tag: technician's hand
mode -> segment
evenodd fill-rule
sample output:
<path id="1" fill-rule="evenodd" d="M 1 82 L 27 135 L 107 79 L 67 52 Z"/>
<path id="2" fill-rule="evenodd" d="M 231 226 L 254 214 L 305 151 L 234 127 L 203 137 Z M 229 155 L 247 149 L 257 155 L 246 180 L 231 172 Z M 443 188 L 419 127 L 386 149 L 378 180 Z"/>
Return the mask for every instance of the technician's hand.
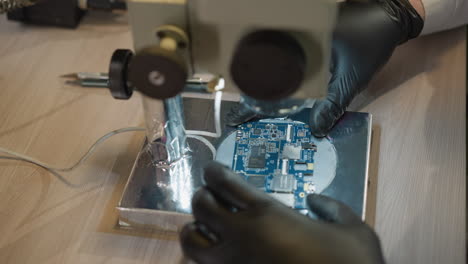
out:
<path id="1" fill-rule="evenodd" d="M 310 125 L 313 135 L 320 137 L 326 136 L 345 111 L 354 97 L 363 90 L 372 78 L 387 62 L 398 45 L 418 36 L 422 29 L 424 22 L 412 6 L 407 0 L 349 0 L 339 4 L 339 12 L 337 24 L 333 37 L 331 67 L 330 71 L 332 75 L 329 85 L 329 89 L 327 98 L 318 102 L 314 105 L 310 119 Z M 237 125 L 257 116 L 250 111 L 242 107 L 229 115 L 229 125 Z"/>
<path id="2" fill-rule="evenodd" d="M 274 200 L 264 193 L 250 186 L 240 177 L 222 165 L 214 163 L 205 168 L 205 179 L 207 185 L 197 192 L 193 198 L 192 207 L 196 222 L 186 225 L 182 231 L 180 237 L 183 250 L 186 255 L 200 264 L 239 263 L 272 264 L 279 263 L 283 264 L 328 263 L 326 264 L 345 263 L 376 264 L 384 262 L 378 238 L 371 228 L 364 223 L 346 206 L 325 196 L 311 195 L 307 197 L 308 207 L 322 220 L 316 221 L 302 215 Z"/>
<path id="3" fill-rule="evenodd" d="M 327 99 L 318 102 L 313 106 L 310 122 L 310 126 L 314 135 L 319 136 L 325 136 L 344 113 L 354 97 L 363 90 L 372 78 L 387 62 L 398 45 L 418 36 L 423 28 L 423 20 L 407 0 L 384 0 L 380 1 L 366 0 L 350 0 L 340 4 L 339 16 L 333 39 L 331 69 L 332 76 L 329 86 Z"/>

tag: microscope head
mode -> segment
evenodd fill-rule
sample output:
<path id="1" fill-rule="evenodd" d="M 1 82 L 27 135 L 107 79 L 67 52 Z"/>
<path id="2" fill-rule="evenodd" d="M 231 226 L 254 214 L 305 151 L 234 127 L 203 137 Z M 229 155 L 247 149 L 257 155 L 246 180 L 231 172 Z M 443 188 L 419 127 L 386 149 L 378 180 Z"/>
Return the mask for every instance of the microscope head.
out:
<path id="1" fill-rule="evenodd" d="M 242 102 L 258 113 L 273 116 L 283 115 L 297 111 L 314 100 L 325 97 L 327 93 L 331 39 L 336 13 L 336 3 L 331 0 L 296 0 L 292 1 L 272 0 L 163 0 L 130 0 L 128 5 L 136 54 L 129 66 L 129 80 L 139 91 L 148 96 L 159 99 L 168 99 L 186 90 L 185 81 L 195 75 L 210 75 L 225 82 L 224 92 L 241 94 Z"/>

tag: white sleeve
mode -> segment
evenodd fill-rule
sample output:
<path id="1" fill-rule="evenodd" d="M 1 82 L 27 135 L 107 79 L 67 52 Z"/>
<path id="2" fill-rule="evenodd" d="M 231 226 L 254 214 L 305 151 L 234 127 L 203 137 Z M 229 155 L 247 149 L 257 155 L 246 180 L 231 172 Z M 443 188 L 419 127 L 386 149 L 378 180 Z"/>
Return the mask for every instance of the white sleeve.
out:
<path id="1" fill-rule="evenodd" d="M 422 34 L 429 34 L 435 32 L 457 27 L 464 24 L 468 24 L 468 0 L 422 0 L 424 6 L 425 12 L 425 24 L 423 29 Z"/>

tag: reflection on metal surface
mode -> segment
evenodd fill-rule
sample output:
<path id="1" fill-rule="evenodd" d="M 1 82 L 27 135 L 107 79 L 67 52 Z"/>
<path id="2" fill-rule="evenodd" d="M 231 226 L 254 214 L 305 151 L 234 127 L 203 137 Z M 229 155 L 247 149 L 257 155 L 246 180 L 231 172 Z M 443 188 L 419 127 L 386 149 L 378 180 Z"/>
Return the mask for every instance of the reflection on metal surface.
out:
<path id="1" fill-rule="evenodd" d="M 212 160 L 212 153 L 206 145 L 195 139 L 185 137 L 184 131 L 179 129 L 213 131 L 213 99 L 178 98 L 171 102 L 176 106 L 181 106 L 169 110 L 165 117 L 171 122 L 166 123 L 166 136 L 155 140 L 150 144 L 145 143 L 142 150 L 138 156 L 118 207 L 121 223 L 133 226 L 148 226 L 159 229 L 177 231 L 183 224 L 191 219 L 187 214 L 191 213 L 190 202 L 194 193 L 202 184 L 203 167 Z M 315 191 L 339 200 L 350 206 L 357 214 L 364 215 L 367 174 L 371 128 L 371 116 L 366 113 L 346 113 L 327 138 L 316 140 L 318 150 L 315 163 L 315 172 L 318 180 L 315 186 L 309 186 Z M 222 123 L 223 135 L 219 140 L 212 138 L 207 138 L 218 150 L 217 159 L 228 165 L 232 160 L 234 145 L 232 138 L 232 132 L 236 130 Z M 308 122 L 310 109 L 306 109 L 299 113 L 289 117 L 302 122 Z M 223 101 L 222 110 L 222 121 L 232 106 L 237 103 Z M 181 103 L 183 99 L 183 109 Z"/>
<path id="2" fill-rule="evenodd" d="M 184 162 L 184 161 L 191 156 L 187 155 L 184 155 L 179 158 L 169 162 L 168 160 L 153 160 L 152 163 L 155 168 L 161 169 L 165 171 L 170 169 L 175 166 L 180 162 Z"/>

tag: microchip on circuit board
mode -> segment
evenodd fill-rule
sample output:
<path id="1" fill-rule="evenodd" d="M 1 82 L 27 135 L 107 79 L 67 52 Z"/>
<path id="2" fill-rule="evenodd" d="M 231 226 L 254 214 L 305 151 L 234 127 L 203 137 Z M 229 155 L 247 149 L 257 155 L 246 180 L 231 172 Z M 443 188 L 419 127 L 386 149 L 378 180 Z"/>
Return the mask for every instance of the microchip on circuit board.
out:
<path id="1" fill-rule="evenodd" d="M 270 194 L 287 205 L 295 209 L 301 210 L 306 208 L 305 196 L 315 191 L 314 178 L 314 155 L 318 148 L 314 143 L 308 125 L 302 122 L 285 119 L 264 119 L 262 120 L 245 123 L 238 126 L 236 134 L 236 141 L 232 166 L 233 170 L 244 177 L 246 181 L 255 187 L 260 189 Z"/>
<path id="2" fill-rule="evenodd" d="M 264 168 L 266 165 L 266 146 L 264 145 L 261 145 L 257 146 L 251 146 L 250 150 L 250 154 L 248 159 L 248 163 L 247 167 L 250 168 Z"/>

